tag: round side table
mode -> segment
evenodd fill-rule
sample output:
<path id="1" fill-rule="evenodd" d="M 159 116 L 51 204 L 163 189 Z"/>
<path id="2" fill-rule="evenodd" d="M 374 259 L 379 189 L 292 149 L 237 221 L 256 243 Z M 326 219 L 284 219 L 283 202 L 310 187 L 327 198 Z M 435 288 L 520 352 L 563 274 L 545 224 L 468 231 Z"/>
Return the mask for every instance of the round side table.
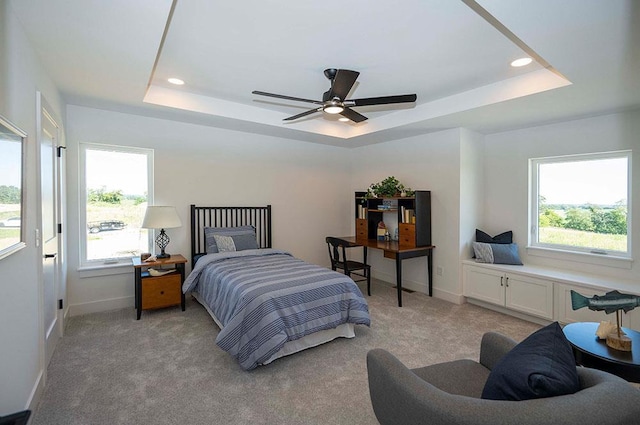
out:
<path id="1" fill-rule="evenodd" d="M 630 382 L 640 383 L 640 332 L 625 328 L 623 330 L 632 341 L 632 352 L 617 350 L 607 346 L 605 340 L 600 340 L 595 333 L 600 323 L 592 322 L 579 322 L 566 325 L 563 329 L 564 333 L 573 349 L 577 364 L 588 367 L 605 371 L 617 375 Z"/>

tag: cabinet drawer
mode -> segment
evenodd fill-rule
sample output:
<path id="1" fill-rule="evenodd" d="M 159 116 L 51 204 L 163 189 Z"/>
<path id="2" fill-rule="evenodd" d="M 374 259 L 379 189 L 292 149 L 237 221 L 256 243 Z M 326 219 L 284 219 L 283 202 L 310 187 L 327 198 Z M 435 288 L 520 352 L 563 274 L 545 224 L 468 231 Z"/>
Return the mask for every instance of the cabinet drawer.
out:
<path id="1" fill-rule="evenodd" d="M 181 277 L 179 273 L 174 273 L 156 277 L 145 277 L 142 281 L 142 309 L 152 309 L 176 305 L 181 303 Z"/>
<path id="2" fill-rule="evenodd" d="M 359 239 L 367 239 L 368 237 L 367 220 L 363 219 L 356 219 L 356 238 Z"/>
<path id="3" fill-rule="evenodd" d="M 415 247 L 416 236 L 415 235 L 415 225 L 408 223 L 399 223 L 399 245 L 404 248 L 411 247 L 409 248 Z"/>

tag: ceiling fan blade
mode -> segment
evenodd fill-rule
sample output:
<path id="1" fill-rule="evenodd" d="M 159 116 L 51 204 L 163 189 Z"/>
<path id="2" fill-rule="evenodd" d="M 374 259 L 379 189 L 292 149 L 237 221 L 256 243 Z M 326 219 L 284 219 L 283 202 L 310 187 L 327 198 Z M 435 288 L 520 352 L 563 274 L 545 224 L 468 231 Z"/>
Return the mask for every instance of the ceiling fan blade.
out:
<path id="1" fill-rule="evenodd" d="M 322 111 L 323 108 L 321 106 L 320 108 L 312 109 L 296 115 L 286 118 L 283 120 L 288 121 L 298 119 L 316 112 L 318 112 Z"/>
<path id="2" fill-rule="evenodd" d="M 364 121 L 368 119 L 367 117 L 349 108 L 346 108 L 339 114 L 357 123 Z"/>
<path id="3" fill-rule="evenodd" d="M 270 93 L 259 91 L 252 91 L 252 94 L 283 99 L 297 101 L 317 104 L 321 105 L 324 103 L 320 101 L 288 96 Z"/>
<path id="4" fill-rule="evenodd" d="M 415 102 L 417 98 L 416 94 L 411 94 L 407 95 L 403 95 L 389 96 L 355 99 L 349 100 L 344 102 L 349 106 L 361 106 L 378 105 L 387 104 L 404 103 Z"/>
<path id="5" fill-rule="evenodd" d="M 342 100 L 344 100 L 355 83 L 360 73 L 356 71 L 347 70 L 339 68 L 332 82 L 331 88 L 329 94 L 329 99 L 336 97 Z"/>

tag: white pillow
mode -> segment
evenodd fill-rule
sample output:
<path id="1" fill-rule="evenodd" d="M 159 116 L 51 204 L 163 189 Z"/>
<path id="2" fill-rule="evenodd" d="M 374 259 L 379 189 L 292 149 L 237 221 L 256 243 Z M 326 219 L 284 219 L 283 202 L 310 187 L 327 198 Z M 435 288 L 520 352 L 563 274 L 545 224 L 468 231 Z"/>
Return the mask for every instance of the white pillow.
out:
<path id="1" fill-rule="evenodd" d="M 219 253 L 228 252 L 232 252 L 236 251 L 236 247 L 233 238 L 229 236 L 219 235 L 213 235 L 215 239 L 218 250 Z"/>

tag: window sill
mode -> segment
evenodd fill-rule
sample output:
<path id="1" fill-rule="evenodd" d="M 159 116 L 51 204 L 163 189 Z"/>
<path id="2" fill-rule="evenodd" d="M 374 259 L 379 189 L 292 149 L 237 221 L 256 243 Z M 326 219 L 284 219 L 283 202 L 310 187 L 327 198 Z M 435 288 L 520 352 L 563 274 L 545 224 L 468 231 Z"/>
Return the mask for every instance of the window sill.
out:
<path id="1" fill-rule="evenodd" d="M 528 255 L 566 261 L 570 261 L 608 267 L 623 269 L 631 269 L 633 262 L 632 258 L 616 256 L 587 253 L 570 252 L 558 249 L 529 246 L 526 249 Z"/>
<path id="2" fill-rule="evenodd" d="M 103 276 L 123 274 L 130 274 L 132 271 L 132 264 L 129 259 L 129 262 L 120 262 L 112 264 L 98 264 L 92 265 L 82 266 L 77 269 L 80 278 L 90 278 L 94 277 Z"/>

